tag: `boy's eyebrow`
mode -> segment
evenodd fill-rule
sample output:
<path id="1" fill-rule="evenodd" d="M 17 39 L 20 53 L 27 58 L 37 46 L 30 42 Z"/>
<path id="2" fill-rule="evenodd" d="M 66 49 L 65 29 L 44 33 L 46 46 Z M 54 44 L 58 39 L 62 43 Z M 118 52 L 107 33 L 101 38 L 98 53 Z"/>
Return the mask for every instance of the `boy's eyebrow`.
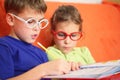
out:
<path id="1" fill-rule="evenodd" d="M 22 18 L 25 20 L 27 20 L 31 18 L 36 19 L 33 17 L 29 17 L 26 19 Z M 44 17 L 40 19 L 37 21 L 42 21 L 40 20 L 44 19 Z"/>
<path id="2" fill-rule="evenodd" d="M 40 20 L 44 19 L 44 17 L 40 19 L 37 21 L 42 21 Z"/>

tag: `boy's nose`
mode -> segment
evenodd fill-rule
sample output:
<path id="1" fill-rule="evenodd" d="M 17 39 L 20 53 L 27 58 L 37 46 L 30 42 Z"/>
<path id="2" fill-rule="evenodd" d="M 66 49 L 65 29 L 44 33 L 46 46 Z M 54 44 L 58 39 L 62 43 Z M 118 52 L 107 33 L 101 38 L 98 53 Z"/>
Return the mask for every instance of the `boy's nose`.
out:
<path id="1" fill-rule="evenodd" d="M 36 31 L 40 30 L 40 26 L 39 28 L 40 25 L 38 24 L 36 25 L 34 25 L 36 26 L 32 29 Z"/>

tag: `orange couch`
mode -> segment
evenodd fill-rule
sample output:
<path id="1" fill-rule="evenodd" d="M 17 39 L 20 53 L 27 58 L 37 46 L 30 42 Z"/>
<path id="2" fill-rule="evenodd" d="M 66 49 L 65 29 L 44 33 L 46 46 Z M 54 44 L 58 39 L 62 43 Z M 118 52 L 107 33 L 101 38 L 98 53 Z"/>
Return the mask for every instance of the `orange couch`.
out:
<path id="1" fill-rule="evenodd" d="M 46 17 L 46 18 L 50 20 L 50 18 L 56 8 L 60 5 L 65 4 L 63 5 L 70 4 L 76 6 L 80 12 L 82 16 L 83 20 L 83 29 L 84 35 L 82 39 L 80 40 L 79 41 L 77 46 L 87 46 L 90 50 L 93 56 L 97 62 L 112 60 L 120 59 L 120 30 L 119 32 L 120 26 L 120 12 L 117 7 L 114 6 L 110 4 L 87 4 L 69 3 L 51 2 L 47 2 L 48 9 L 45 15 Z M 0 36 L 3 36 L 8 34 L 10 30 L 8 25 L 6 24 L 5 19 L 5 14 L 3 6 L 3 0 L 1 0 L 0 3 Z M 52 38 L 50 34 L 50 24 L 46 29 L 42 30 L 40 35 L 36 42 L 38 41 L 42 43 L 45 47 L 47 47 L 51 45 Z M 36 43 L 33 44 L 37 45 Z"/>

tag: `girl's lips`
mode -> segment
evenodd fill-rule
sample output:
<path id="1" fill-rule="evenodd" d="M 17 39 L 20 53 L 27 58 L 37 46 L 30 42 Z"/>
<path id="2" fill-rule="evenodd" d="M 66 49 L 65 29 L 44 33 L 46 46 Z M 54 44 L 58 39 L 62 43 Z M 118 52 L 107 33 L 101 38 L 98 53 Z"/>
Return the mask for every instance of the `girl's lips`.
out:
<path id="1" fill-rule="evenodd" d="M 69 47 L 64 47 L 65 50 L 69 50 L 71 48 Z"/>
<path id="2" fill-rule="evenodd" d="M 71 47 L 64 47 L 63 50 L 64 53 L 69 53 L 71 51 Z"/>

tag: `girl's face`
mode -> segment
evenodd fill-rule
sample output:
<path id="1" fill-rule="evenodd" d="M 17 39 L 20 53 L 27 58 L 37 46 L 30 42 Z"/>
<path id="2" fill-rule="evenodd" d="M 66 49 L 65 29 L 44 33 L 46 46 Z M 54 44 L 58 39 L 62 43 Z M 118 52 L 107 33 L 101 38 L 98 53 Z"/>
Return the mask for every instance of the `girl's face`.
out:
<path id="1" fill-rule="evenodd" d="M 54 35 L 54 40 L 56 45 L 56 49 L 57 48 L 63 52 L 64 53 L 68 53 L 69 52 L 76 46 L 77 42 L 78 41 L 74 41 L 71 39 L 70 38 L 68 35 L 65 39 L 61 40 L 57 39 Z M 69 34 L 73 33 L 74 32 L 79 32 L 79 25 L 76 24 L 72 22 L 67 22 L 69 21 L 65 22 L 61 22 L 56 25 L 55 33 L 56 32 L 61 31 L 66 33 Z"/>
<path id="2" fill-rule="evenodd" d="M 12 28 L 10 35 L 11 36 L 17 39 L 24 41 L 28 43 L 33 43 L 39 35 L 41 29 L 38 27 L 41 25 L 38 24 L 34 26 L 35 27 L 31 26 L 30 26 L 33 22 L 34 24 L 34 21 L 35 20 L 35 21 L 39 21 L 43 19 L 44 18 L 44 14 L 40 13 L 36 12 L 38 11 L 33 10 L 30 8 L 25 8 L 22 12 L 17 15 L 8 14 L 8 16 L 9 16 L 11 20 L 8 21 L 8 23 Z M 26 21 L 32 18 L 33 18 L 35 19 L 34 20 L 32 20 L 31 20 L 28 22 L 30 25 L 26 24 L 25 22 L 19 19 L 20 18 L 21 18 Z M 30 28 L 28 27 L 32 27 L 34 28 Z"/>

